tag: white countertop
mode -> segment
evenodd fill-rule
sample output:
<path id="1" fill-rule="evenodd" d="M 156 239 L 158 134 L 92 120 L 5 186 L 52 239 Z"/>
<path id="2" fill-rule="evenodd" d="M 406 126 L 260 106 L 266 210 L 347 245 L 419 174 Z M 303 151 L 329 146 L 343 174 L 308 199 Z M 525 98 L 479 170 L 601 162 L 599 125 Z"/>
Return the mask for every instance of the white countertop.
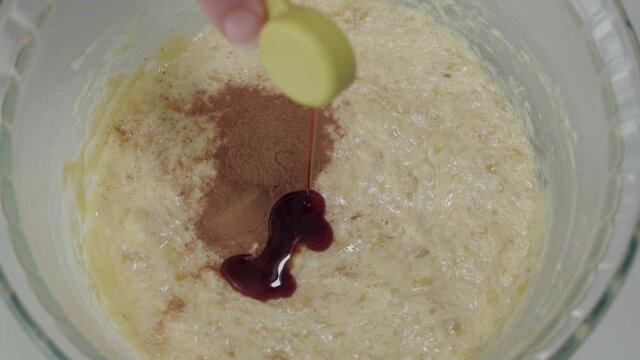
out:
<path id="1" fill-rule="evenodd" d="M 640 358 L 640 260 L 636 260 L 632 270 L 620 293 L 603 319 L 587 340 L 574 355 L 573 360 L 615 360 L 636 359 Z M 0 360 L 41 360 L 45 358 L 26 335 L 3 302 L 0 302 L 0 350 Z M 633 22 L 640 31 L 640 0 L 622 0 L 629 12 Z"/>

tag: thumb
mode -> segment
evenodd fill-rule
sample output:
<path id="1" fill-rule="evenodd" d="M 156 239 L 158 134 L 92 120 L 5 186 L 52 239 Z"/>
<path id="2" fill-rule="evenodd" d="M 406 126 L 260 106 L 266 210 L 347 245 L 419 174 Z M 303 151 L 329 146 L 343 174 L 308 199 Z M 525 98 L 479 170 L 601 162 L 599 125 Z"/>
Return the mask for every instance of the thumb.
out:
<path id="1" fill-rule="evenodd" d="M 197 0 L 203 11 L 218 29 L 231 43 L 240 44 L 248 44 L 256 40 L 262 26 L 266 20 L 266 12 L 262 0 Z"/>

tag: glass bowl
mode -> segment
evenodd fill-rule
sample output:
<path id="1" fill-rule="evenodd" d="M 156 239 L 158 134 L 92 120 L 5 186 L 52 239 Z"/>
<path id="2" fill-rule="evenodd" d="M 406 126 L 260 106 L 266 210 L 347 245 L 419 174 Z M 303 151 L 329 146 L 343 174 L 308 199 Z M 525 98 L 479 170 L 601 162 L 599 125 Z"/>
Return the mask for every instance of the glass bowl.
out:
<path id="1" fill-rule="evenodd" d="M 528 359 L 567 358 L 586 338 L 618 292 L 637 250 L 640 195 L 640 80 L 638 70 L 639 45 L 621 3 L 616 0 L 469 0 L 423 1 L 406 0 L 399 3 L 427 6 L 436 20 L 443 21 L 467 39 L 474 51 L 486 61 L 488 69 L 504 84 L 511 99 L 532 120 L 525 124 L 535 149 L 552 209 L 549 239 L 541 254 L 541 263 L 519 311 L 494 346 L 481 355 L 490 359 Z M 91 105 L 99 96 L 101 79 L 122 68 L 130 67 L 152 51 L 168 34 L 178 31 L 195 33 L 207 23 L 190 0 L 0 0 L 0 185 L 3 213 L 0 223 L 0 294 L 36 344 L 52 359 L 125 358 L 136 357 L 110 325 L 78 267 L 78 252 L 71 237 L 76 222 L 62 184 L 62 164 L 75 156 L 84 137 Z M 116 56 L 112 45 L 128 41 L 136 47 L 126 55 Z"/>

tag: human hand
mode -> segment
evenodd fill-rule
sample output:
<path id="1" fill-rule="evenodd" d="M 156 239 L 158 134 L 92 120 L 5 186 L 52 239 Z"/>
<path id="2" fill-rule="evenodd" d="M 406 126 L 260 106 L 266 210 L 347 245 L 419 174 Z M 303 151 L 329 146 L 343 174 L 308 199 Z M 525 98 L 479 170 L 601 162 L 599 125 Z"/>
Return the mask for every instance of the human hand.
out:
<path id="1" fill-rule="evenodd" d="M 267 16 L 263 0 L 198 0 L 198 3 L 207 16 L 224 36 L 232 43 L 241 45 L 254 42 L 257 38 L 261 28 L 265 22 Z"/>

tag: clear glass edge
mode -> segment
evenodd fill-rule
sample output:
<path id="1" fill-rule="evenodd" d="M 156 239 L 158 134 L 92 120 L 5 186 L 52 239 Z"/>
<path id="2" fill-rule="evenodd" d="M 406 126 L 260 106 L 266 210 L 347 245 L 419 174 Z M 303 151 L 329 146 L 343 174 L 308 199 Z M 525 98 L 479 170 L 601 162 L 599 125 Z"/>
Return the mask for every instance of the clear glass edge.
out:
<path id="1" fill-rule="evenodd" d="M 0 265 L 0 296 L 17 322 L 32 341 L 48 359 L 63 360 L 69 359 L 48 336 L 44 332 L 39 326 L 37 322 L 30 316 L 15 293 L 4 273 Z"/>
<path id="2" fill-rule="evenodd" d="M 640 245 L 640 218 L 639 218 L 633 235 L 630 239 L 623 258 L 604 292 L 590 312 L 561 346 L 550 358 L 555 360 L 568 359 L 588 337 L 613 303 L 633 265 Z M 30 316 L 15 293 L 0 264 L 0 296 L 14 317 L 22 328 L 48 359 L 64 360 L 69 359 L 40 327 L 36 321 Z M 640 66 L 640 42 L 621 0 L 612 0 L 627 30 L 627 34 L 633 47 L 635 54 L 636 61 Z M 52 8 L 52 2 L 42 8 L 37 18 L 38 28 L 44 23 Z M 2 226 L 4 236 L 10 237 L 6 226 Z M 0 172 L 0 182 L 4 182 L 4 177 Z M 6 220 L 5 213 L 1 222 L 4 224 Z M 0 6 L 4 1 L 0 0 Z M 579 329 L 580 335 L 576 335 Z"/>
<path id="3" fill-rule="evenodd" d="M 62 351 L 44 331 L 38 323 L 29 313 L 15 291 L 0 264 L 0 297 L 16 320 L 19 325 L 46 358 L 54 360 L 66 360 L 70 358 Z M 38 12 L 34 23 L 38 29 L 45 23 L 54 5 L 54 0 L 44 2 L 42 7 Z M 9 226 L 5 208 L 2 205 L 2 219 L 0 219 L 0 235 L 10 239 L 12 245 L 14 241 L 9 233 Z M 27 58 L 32 55 L 30 51 L 25 52 L 24 49 L 33 46 L 35 40 L 33 39 L 22 45 L 17 54 L 20 56 L 24 55 L 20 60 L 23 65 L 30 60 Z M 11 85 L 15 82 L 15 78 L 10 77 L 4 89 L 0 89 L 2 96 L 0 103 L 0 107 L 4 106 L 5 97 Z M 0 169 L 0 188 L 4 189 L 4 182 L 8 180 L 6 174 L 2 174 L 2 169 Z M 7 119 L 0 117 L 1 133 L 6 130 L 4 125 Z M 10 6 L 11 4 L 5 1 L 0 0 L 0 6 Z M 27 278 L 33 275 L 28 272 L 24 266 L 22 266 Z M 0 199 L 4 201 L 4 195 L 2 192 Z M 16 250 L 14 246 L 13 250 L 15 255 Z M 38 301 L 42 302 L 38 296 Z"/>
<path id="4" fill-rule="evenodd" d="M 577 350 L 589 337 L 595 328 L 614 302 L 634 264 L 640 243 L 640 216 L 636 221 L 635 228 L 630 239 L 623 257 L 614 274 L 604 291 L 600 297 L 587 315 L 558 349 L 550 358 L 553 360 L 562 360 L 570 358 Z M 631 44 L 636 62 L 636 66 L 640 68 L 640 41 L 637 33 L 621 0 L 611 0 L 615 8 L 624 24 L 627 35 Z M 606 252 L 602 257 L 606 257 Z"/>

